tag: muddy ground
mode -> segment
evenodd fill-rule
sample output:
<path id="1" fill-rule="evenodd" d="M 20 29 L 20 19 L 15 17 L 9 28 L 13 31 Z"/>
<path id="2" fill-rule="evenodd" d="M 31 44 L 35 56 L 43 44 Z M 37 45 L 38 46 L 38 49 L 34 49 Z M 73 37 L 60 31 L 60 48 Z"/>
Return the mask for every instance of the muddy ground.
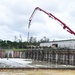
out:
<path id="1" fill-rule="evenodd" d="M 1 69 L 3 70 L 0 69 L 0 75 L 75 75 L 75 70 L 63 70 L 65 69 L 61 70 L 55 70 L 51 69 L 53 70 L 49 69 L 3 69 L 5 70 Z"/>

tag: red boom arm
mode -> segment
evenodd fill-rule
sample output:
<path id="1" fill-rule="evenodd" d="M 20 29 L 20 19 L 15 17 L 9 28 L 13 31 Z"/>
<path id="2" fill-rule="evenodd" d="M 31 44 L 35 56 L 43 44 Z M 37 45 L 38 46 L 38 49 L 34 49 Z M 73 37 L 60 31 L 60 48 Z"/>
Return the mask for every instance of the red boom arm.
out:
<path id="1" fill-rule="evenodd" d="M 28 28 L 30 28 L 30 25 L 35 12 L 37 11 L 35 10 L 38 10 L 43 12 L 49 16 L 51 18 L 58 21 L 63 27 L 63 29 L 64 29 L 70 33 L 75 35 L 75 32 L 71 30 L 68 26 L 59 19 L 52 14 L 45 11 L 38 7 L 36 7 L 33 12 L 30 18 L 29 19 L 29 23 Z"/>

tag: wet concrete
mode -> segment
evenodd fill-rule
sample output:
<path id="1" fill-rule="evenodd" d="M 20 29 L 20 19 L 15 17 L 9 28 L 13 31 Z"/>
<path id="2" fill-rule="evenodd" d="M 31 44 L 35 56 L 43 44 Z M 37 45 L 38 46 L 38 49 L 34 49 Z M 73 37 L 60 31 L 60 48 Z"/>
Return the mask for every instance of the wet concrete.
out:
<path id="1" fill-rule="evenodd" d="M 4 58 L 2 59 L 0 59 L 0 68 L 75 68 L 75 66 L 69 65 L 60 65 L 59 63 L 59 66 L 56 62 L 56 64 L 49 63 L 51 62 L 44 61 L 40 61 L 29 59 L 22 59 L 18 58 L 20 59 L 14 58 L 16 59 L 11 59 L 9 58 L 8 60 Z"/>

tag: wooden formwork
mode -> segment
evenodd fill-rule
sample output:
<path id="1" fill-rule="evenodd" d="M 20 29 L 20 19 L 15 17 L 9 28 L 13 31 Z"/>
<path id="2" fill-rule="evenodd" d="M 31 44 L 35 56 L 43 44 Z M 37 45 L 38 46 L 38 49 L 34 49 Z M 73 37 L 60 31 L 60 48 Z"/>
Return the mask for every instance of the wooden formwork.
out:
<path id="1" fill-rule="evenodd" d="M 40 61 L 38 60 L 43 61 L 45 61 L 59 64 L 71 65 L 75 65 L 75 50 L 69 49 L 52 49 L 47 48 L 43 49 L 42 50 L 40 49 L 31 49 L 33 50 L 30 49 L 26 51 L 26 57 L 29 58 L 36 60 Z"/>

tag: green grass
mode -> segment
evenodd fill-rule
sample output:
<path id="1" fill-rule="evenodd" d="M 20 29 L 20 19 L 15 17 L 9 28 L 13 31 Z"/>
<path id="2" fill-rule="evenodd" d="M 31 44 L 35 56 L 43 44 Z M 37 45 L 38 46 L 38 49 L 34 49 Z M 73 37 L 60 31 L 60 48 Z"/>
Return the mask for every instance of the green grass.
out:
<path id="1" fill-rule="evenodd" d="M 16 51 L 24 51 L 28 49 L 6 49 L 4 50 Z"/>

